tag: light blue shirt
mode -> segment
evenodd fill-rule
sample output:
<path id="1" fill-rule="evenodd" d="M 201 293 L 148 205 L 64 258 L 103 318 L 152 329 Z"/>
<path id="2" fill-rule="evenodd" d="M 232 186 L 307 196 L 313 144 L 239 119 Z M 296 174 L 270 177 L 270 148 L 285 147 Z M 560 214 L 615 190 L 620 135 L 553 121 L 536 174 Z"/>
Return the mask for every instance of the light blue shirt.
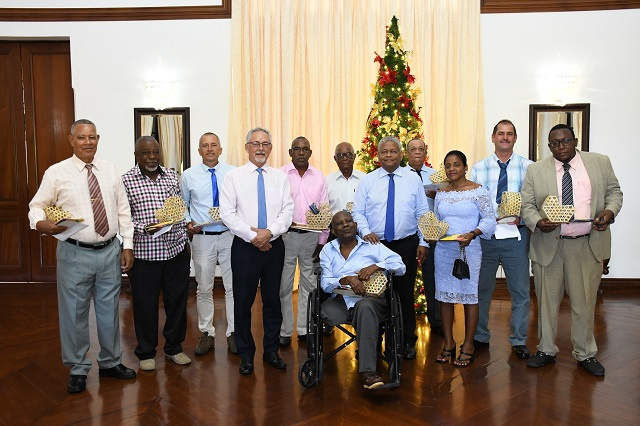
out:
<path id="1" fill-rule="evenodd" d="M 500 172 L 500 168 L 498 164 L 499 159 L 495 153 L 489 157 L 476 163 L 473 167 L 468 179 L 484 186 L 488 191 L 496 217 L 497 217 L 498 207 L 496 200 L 498 181 Z M 507 180 L 508 184 L 507 189 L 508 192 L 520 192 L 528 166 L 534 162 L 514 153 L 513 153 L 507 166 Z"/>
<path id="2" fill-rule="evenodd" d="M 421 173 L 423 186 L 433 184 L 428 177 L 437 171 L 422 164 Z M 429 206 L 429 210 L 432 211 L 434 210 L 434 199 L 427 197 L 427 201 Z M 415 169 L 409 165 L 404 167 L 417 175 L 417 172 L 414 171 Z M 425 193 L 426 195 L 426 190 Z"/>
<path id="3" fill-rule="evenodd" d="M 187 169 L 182 173 L 181 182 L 181 188 L 184 200 L 187 206 L 186 219 L 187 223 L 191 221 L 198 223 L 212 222 L 209 211 L 213 204 L 213 200 L 211 178 L 211 174 L 208 167 L 203 162 Z M 221 191 L 224 175 L 236 167 L 219 162 L 214 168 L 217 181 L 218 191 Z M 226 231 L 228 228 L 221 223 L 203 226 L 203 231 L 214 232 L 219 232 Z"/>
<path id="4" fill-rule="evenodd" d="M 405 168 L 399 167 L 394 172 L 395 193 L 394 204 L 394 229 L 395 241 L 419 233 L 420 245 L 428 247 L 417 225 L 418 218 L 429 211 L 429 206 L 422 182 L 416 173 Z M 373 232 L 382 240 L 384 236 L 388 191 L 390 178 L 387 173 L 382 167 L 364 176 L 356 192 L 353 211 L 353 219 L 357 223 L 360 236 L 365 236 Z"/>
<path id="5" fill-rule="evenodd" d="M 340 245 L 338 240 L 333 240 L 325 245 L 320 254 L 320 264 L 322 268 L 321 282 L 321 286 L 324 292 L 330 293 L 340 285 L 339 280 L 344 277 L 349 276 L 356 276 L 361 269 L 374 264 L 396 275 L 404 275 L 406 268 L 400 256 L 382 244 L 371 244 L 356 236 L 357 240 L 357 244 L 350 253 L 346 260 L 340 252 Z M 359 296 L 343 296 L 348 309 L 354 306 L 363 297 Z"/>

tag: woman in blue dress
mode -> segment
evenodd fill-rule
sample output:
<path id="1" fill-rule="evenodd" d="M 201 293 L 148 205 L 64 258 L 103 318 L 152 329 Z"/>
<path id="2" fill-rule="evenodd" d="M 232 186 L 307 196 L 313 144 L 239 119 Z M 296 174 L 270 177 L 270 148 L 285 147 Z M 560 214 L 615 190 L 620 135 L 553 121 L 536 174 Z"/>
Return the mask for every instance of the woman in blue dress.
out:
<path id="1" fill-rule="evenodd" d="M 465 177 L 468 170 L 466 155 L 459 151 L 451 151 L 444 158 L 445 171 L 449 180 L 449 185 L 437 193 L 435 200 L 435 212 L 437 219 L 449 223 L 448 234 L 460 234 L 458 241 L 439 241 L 435 249 L 435 265 L 436 299 L 440 301 L 440 306 L 444 339 L 444 346 L 436 361 L 442 363 L 448 363 L 455 357 L 456 349 L 453 333 L 454 303 L 464 304 L 465 328 L 465 338 L 460 350 L 460 354 L 453 364 L 459 367 L 467 367 L 474 359 L 473 337 L 478 323 L 478 281 L 482 255 L 480 241 L 475 237 L 491 238 L 496 228 L 495 215 L 487 189 Z M 452 275 L 453 266 L 460 253 L 460 247 L 464 247 L 470 272 L 470 279 L 459 279 Z"/>

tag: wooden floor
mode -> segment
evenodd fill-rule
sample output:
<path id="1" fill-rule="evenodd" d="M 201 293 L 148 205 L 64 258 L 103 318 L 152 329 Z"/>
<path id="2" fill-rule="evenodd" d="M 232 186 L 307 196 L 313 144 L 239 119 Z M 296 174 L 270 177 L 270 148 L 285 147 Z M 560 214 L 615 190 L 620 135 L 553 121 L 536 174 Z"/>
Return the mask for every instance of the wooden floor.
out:
<path id="1" fill-rule="evenodd" d="M 640 292 L 607 293 L 597 307 L 596 322 L 598 357 L 608 372 L 603 379 L 594 378 L 577 366 L 570 353 L 570 311 L 565 301 L 561 309 L 558 344 L 561 350 L 556 363 L 540 369 L 532 369 L 511 354 L 508 338 L 509 301 L 494 300 L 491 311 L 492 340 L 490 349 L 477 352 L 476 362 L 464 370 L 434 362 L 442 344 L 440 336 L 430 336 L 424 317 L 419 317 L 418 357 L 415 361 L 403 363 L 401 388 L 395 390 L 369 391 L 361 388 L 352 346 L 326 364 L 324 383 L 305 390 L 298 382 L 298 367 L 306 357 L 306 349 L 296 342 L 280 353 L 289 365 L 286 371 L 278 371 L 262 363 L 260 345 L 253 376 L 241 376 L 238 372 L 239 358 L 227 352 L 224 331 L 217 335 L 215 352 L 199 357 L 192 356 L 199 334 L 197 329 L 195 291 L 191 289 L 188 308 L 189 326 L 184 348 L 193 359 L 191 366 L 181 367 L 164 360 L 161 349 L 156 359 L 158 369 L 153 372 L 141 372 L 133 352 L 135 346 L 130 295 L 121 294 L 121 318 L 123 362 L 139 371 L 136 380 L 99 379 L 95 358 L 98 351 L 95 325 L 92 321 L 92 344 L 90 355 L 95 367 L 89 373 L 86 392 L 75 395 L 66 394 L 69 370 L 61 364 L 55 285 L 39 284 L 29 285 L 1 284 L 0 294 L 0 424 L 35 424 L 52 425 L 75 424 L 124 425 L 189 424 L 234 425 L 242 424 L 277 425 L 306 424 L 320 425 L 393 424 L 519 424 L 640 425 Z M 222 291 L 216 287 L 215 296 L 216 309 L 215 322 L 223 331 L 224 305 Z M 534 351 L 536 311 L 534 300 L 531 309 L 529 348 Z M 256 341 L 261 342 L 261 313 L 259 299 L 254 309 Z M 462 340 L 462 323 L 460 319 L 455 326 L 455 338 Z M 329 345 L 335 344 L 342 336 L 329 337 Z"/>

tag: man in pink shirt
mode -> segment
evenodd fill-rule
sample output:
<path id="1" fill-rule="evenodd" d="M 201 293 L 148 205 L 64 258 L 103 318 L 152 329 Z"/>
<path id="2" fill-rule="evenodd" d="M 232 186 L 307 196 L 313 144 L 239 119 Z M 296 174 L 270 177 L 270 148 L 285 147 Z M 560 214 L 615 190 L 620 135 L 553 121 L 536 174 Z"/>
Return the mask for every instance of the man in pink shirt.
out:
<path id="1" fill-rule="evenodd" d="M 574 357 L 587 372 L 595 376 L 603 376 L 606 371 L 595 357 L 597 350 L 594 334 L 594 313 L 603 260 L 610 257 L 611 245 L 610 225 L 622 207 L 623 195 L 608 156 L 578 151 L 576 138 L 572 128 L 565 124 L 558 124 L 552 128 L 549 134 L 549 147 L 553 156 L 530 165 L 526 173 L 522 188 L 522 217 L 531 233 L 529 256 L 531 260 L 538 306 L 538 335 L 540 340 L 537 353 L 528 360 L 528 367 L 538 368 L 554 362 L 558 349 L 556 342 L 559 307 L 565 291 L 569 297 L 571 308 L 571 337 Z M 563 205 L 573 205 L 576 211 L 570 223 L 562 224 L 552 222 L 542 210 L 542 205 L 549 195 L 556 196 Z M 581 222 L 580 218 L 594 220 Z"/>
<path id="2" fill-rule="evenodd" d="M 298 291 L 298 305 L 297 330 L 298 339 L 306 342 L 307 308 L 308 294 L 316 287 L 313 271 L 313 265 L 328 237 L 328 231 L 316 232 L 291 227 L 283 236 L 285 248 L 285 258 L 280 287 L 280 298 L 283 318 L 280 334 L 279 344 L 283 347 L 290 345 L 294 326 L 292 296 L 294 276 L 297 263 L 300 269 L 300 277 Z M 289 182 L 291 194 L 294 204 L 294 211 L 293 220 L 294 224 L 306 225 L 306 214 L 312 204 L 319 208 L 321 204 L 328 203 L 327 190 L 324 176 L 319 170 L 309 165 L 309 159 L 312 154 L 310 143 L 305 137 L 299 136 L 293 140 L 289 153 L 292 162 L 279 169 L 285 173 Z"/>

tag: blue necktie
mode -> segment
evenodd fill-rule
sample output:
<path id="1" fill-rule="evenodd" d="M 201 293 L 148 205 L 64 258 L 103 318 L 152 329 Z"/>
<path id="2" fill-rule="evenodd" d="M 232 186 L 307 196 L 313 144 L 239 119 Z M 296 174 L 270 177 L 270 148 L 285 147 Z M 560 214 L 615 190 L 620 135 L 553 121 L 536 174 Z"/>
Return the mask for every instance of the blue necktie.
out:
<path id="1" fill-rule="evenodd" d="M 267 217 L 266 198 L 265 193 L 264 178 L 262 172 L 265 171 L 261 168 L 256 168 L 259 174 L 257 182 L 258 200 L 258 228 L 263 229 L 267 229 Z"/>
<path id="2" fill-rule="evenodd" d="M 497 204 L 501 203 L 503 191 L 504 192 L 508 190 L 507 169 L 510 159 L 505 163 L 500 162 L 502 161 L 497 161 L 500 168 L 500 172 L 499 176 L 496 196 L 496 200 Z"/>
<path id="3" fill-rule="evenodd" d="M 389 176 L 389 184 L 387 201 L 386 210 L 386 217 L 385 224 L 384 239 L 388 242 L 394 241 L 394 210 L 395 188 L 395 184 L 393 178 L 395 174 L 391 173 L 387 176 Z"/>
<path id="4" fill-rule="evenodd" d="M 214 168 L 210 168 L 208 169 L 211 174 L 212 193 L 213 207 L 218 207 L 219 205 L 219 196 L 217 183 L 217 179 L 215 175 L 215 170 Z"/>

